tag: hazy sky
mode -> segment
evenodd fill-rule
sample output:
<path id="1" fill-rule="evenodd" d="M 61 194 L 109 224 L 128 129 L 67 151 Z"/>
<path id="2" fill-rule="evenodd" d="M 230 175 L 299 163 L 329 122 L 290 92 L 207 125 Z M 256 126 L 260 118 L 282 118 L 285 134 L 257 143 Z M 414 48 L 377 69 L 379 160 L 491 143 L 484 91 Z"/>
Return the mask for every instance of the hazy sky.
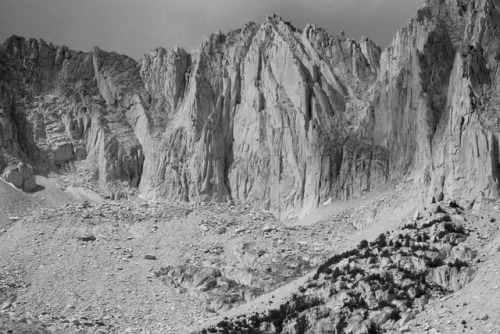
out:
<path id="1" fill-rule="evenodd" d="M 260 23 L 270 14 L 277 13 L 295 26 L 302 29 L 308 22 L 324 28 L 331 33 L 338 33 L 343 29 L 348 37 L 359 39 L 361 35 L 366 35 L 384 47 L 388 45 L 397 30 L 404 26 L 424 0 L 0 0 L 0 42 L 14 34 L 38 38 L 60 45 L 64 44 L 73 49 L 87 51 L 96 45 L 105 50 L 128 54 L 137 59 L 154 47 L 162 46 L 168 49 L 177 45 L 190 49 L 198 45 L 204 36 L 219 30 L 224 32 L 239 28 L 249 21 Z"/>

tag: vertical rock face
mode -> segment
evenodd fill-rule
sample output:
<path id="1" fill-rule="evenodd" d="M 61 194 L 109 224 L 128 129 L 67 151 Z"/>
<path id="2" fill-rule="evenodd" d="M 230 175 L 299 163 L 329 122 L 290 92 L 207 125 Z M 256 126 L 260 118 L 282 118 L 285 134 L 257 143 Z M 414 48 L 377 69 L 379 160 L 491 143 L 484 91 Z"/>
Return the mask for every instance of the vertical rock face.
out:
<path id="1" fill-rule="evenodd" d="M 440 21 L 433 17 L 430 10 L 424 8 L 417 13 L 417 18 L 413 20 L 403 29 L 398 32 L 392 43 L 383 53 L 381 59 L 380 75 L 374 90 L 373 106 L 374 113 L 369 123 L 373 130 L 373 139 L 376 144 L 388 148 L 390 155 L 390 174 L 394 176 L 401 176 L 414 170 L 418 170 L 431 160 L 432 150 L 432 139 L 436 131 L 437 125 L 445 112 L 449 76 L 452 69 L 454 56 L 454 48 L 446 27 Z"/>
<path id="2" fill-rule="evenodd" d="M 141 74 L 156 110 L 151 123 L 167 125 L 153 139 L 152 151 L 147 151 L 141 189 L 148 197 L 164 196 L 184 200 L 202 200 L 235 201 L 265 208 L 283 217 L 299 214 L 301 210 L 317 206 L 319 202 L 342 192 L 351 174 L 351 163 L 342 163 L 355 157 L 342 158 L 344 154 L 359 154 L 360 148 L 348 148 L 347 142 L 353 142 L 359 124 L 368 106 L 370 84 L 376 79 L 380 49 L 373 43 L 364 38 L 360 44 L 342 37 L 329 35 L 322 30 L 308 25 L 304 31 L 298 30 L 274 15 L 260 26 L 250 23 L 242 29 L 225 35 L 220 33 L 210 36 L 189 58 L 183 50 L 176 49 L 168 52 L 158 48 L 142 61 Z M 348 185 L 360 192 L 369 190 L 370 178 L 369 173 L 363 186 Z M 368 166 L 373 157 L 371 153 L 361 157 Z M 357 172 L 368 168 L 360 165 Z"/>
<path id="3" fill-rule="evenodd" d="M 499 20 L 499 4 L 495 1 L 434 1 L 428 0 L 407 27 L 398 33 L 392 44 L 382 55 L 379 79 L 374 89 L 374 113 L 370 122 L 374 144 L 387 148 L 390 152 L 390 176 L 399 176 L 411 173 L 429 200 L 445 196 L 475 199 L 498 197 L 498 160 L 497 127 L 498 112 L 495 106 L 498 100 L 498 81 L 497 76 L 500 32 L 497 27 Z"/>
<path id="4" fill-rule="evenodd" d="M 213 201 L 234 201 L 270 210 L 281 218 L 301 215 L 330 198 L 348 198 L 362 194 L 391 179 L 411 178 L 426 200 L 448 196 L 478 199 L 498 196 L 498 105 L 499 3 L 492 0 L 427 0 L 406 27 L 397 33 L 391 45 L 384 51 L 363 36 L 359 43 L 340 35 L 334 36 L 310 24 L 300 31 L 274 14 L 259 26 L 251 22 L 241 29 L 209 36 L 191 54 L 177 47 L 172 50 L 156 48 L 138 62 L 128 57 L 95 49 L 89 53 L 76 52 L 41 41 L 12 37 L 0 47 L 2 71 L 11 74 L 2 79 L 2 151 L 18 160 L 47 161 L 61 165 L 71 161 L 82 161 L 81 168 L 104 186 L 120 179 L 138 187 L 146 198 L 164 197 L 174 200 Z"/>
<path id="5" fill-rule="evenodd" d="M 18 162 L 27 160 L 30 153 L 34 153 L 30 149 L 26 134 L 26 127 L 22 125 L 23 114 L 16 112 L 16 96 L 22 93 L 20 86 L 16 80 L 16 73 L 10 65 L 8 56 L 0 50 L 0 171 L 9 165 L 14 165 Z"/>
<path id="6" fill-rule="evenodd" d="M 105 99 L 117 98 L 104 90 L 105 84 L 100 81 L 100 64 L 105 61 L 103 53 L 96 49 L 93 53 L 74 52 L 64 47 L 56 47 L 43 41 L 12 36 L 0 48 L 2 72 L 9 73 L 1 78 L 3 113 L 2 149 L 13 157 L 14 161 L 20 160 L 33 162 L 41 170 L 47 168 L 47 163 L 60 166 L 72 161 L 85 159 L 85 163 L 82 167 L 90 178 L 101 181 L 103 185 L 116 180 L 123 180 L 134 186 L 138 185 L 142 169 L 143 154 L 140 146 L 122 112 L 116 110 L 115 101 L 109 100 L 110 106 L 106 108 Z M 132 59 L 127 59 L 135 65 Z"/>
<path id="7" fill-rule="evenodd" d="M 447 118 L 442 142 L 437 145 L 434 167 L 430 190 L 435 192 L 440 191 L 453 196 L 465 196 L 472 199 L 493 198 L 498 197 L 499 176 L 498 119 L 499 84 L 498 57 L 500 50 L 500 31 L 497 26 L 500 21 L 499 3 L 495 1 L 474 1 L 465 6 L 467 18 L 462 43 L 455 56 L 448 95 Z"/>

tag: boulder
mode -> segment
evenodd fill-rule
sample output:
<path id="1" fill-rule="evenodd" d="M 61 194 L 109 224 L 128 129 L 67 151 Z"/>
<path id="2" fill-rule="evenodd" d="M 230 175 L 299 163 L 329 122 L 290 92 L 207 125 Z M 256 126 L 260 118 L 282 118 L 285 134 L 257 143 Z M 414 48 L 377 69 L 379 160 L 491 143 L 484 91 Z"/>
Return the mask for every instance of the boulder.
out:
<path id="1" fill-rule="evenodd" d="M 61 164 L 69 161 L 74 157 L 73 146 L 71 142 L 62 142 L 64 143 L 59 143 L 54 147 L 53 151 L 53 155 L 54 163 L 57 164 Z"/>
<path id="2" fill-rule="evenodd" d="M 444 265 L 439 267 L 430 269 L 426 279 L 435 283 L 439 285 L 448 291 L 457 291 L 461 289 L 466 284 L 470 282 L 474 278 L 475 272 L 472 268 L 465 267 L 461 268 L 451 267 L 447 265 Z"/>
<path id="3" fill-rule="evenodd" d="M 4 180 L 23 190 L 28 191 L 34 191 L 37 186 L 36 181 L 36 177 L 32 167 L 21 162 L 16 165 L 8 167 L 3 171 L 2 177 Z"/>
<path id="4" fill-rule="evenodd" d="M 464 262 L 472 262 L 476 256 L 476 252 L 472 250 L 468 247 L 464 245 L 458 245 L 451 250 L 451 254 L 450 255 L 453 259 L 457 259 Z"/>

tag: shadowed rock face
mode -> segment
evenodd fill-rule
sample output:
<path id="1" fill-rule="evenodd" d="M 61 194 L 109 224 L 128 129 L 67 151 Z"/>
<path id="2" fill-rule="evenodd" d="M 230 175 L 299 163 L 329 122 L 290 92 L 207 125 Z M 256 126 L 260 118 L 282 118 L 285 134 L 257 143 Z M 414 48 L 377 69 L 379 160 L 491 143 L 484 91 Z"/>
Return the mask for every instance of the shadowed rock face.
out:
<path id="1" fill-rule="evenodd" d="M 428 200 L 454 196 L 472 199 L 493 198 L 498 197 L 498 134 L 497 117 L 498 84 L 497 63 L 500 35 L 496 26 L 500 19 L 497 1 L 426 1 L 413 20 L 397 34 L 392 44 L 384 52 L 381 58 L 380 76 L 374 90 L 373 106 L 375 111 L 370 121 L 374 143 L 390 150 L 390 176 L 412 174 Z"/>
<path id="2" fill-rule="evenodd" d="M 141 175 L 143 156 L 141 147 L 132 130 L 121 111 L 117 111 L 112 104 L 108 108 L 105 103 L 110 96 L 100 94 L 99 65 L 107 60 L 97 48 L 93 53 L 74 52 L 64 47 L 56 47 L 43 41 L 12 36 L 0 48 L 2 71 L 5 75 L 0 78 L 4 119 L 2 119 L 3 135 L 2 147 L 4 152 L 12 160 L 31 161 L 42 172 L 52 165 L 60 166 L 75 160 L 84 160 L 83 170 L 88 178 L 100 181 L 103 186 L 115 180 L 127 181 L 131 186 L 137 186 Z M 137 66 L 132 59 L 126 58 L 133 66 Z"/>
<path id="3" fill-rule="evenodd" d="M 53 164 L 82 159 L 88 175 L 106 185 L 120 179 L 138 187 L 145 197 L 197 201 L 234 201 L 266 209 L 283 218 L 301 215 L 330 198 L 348 198 L 362 194 L 391 179 L 404 178 L 413 179 L 417 189 L 427 201 L 444 197 L 479 199 L 498 196 L 497 58 L 500 41 L 496 24 L 500 19 L 497 2 L 492 0 L 460 1 L 434 1 L 428 0 L 384 52 L 365 37 L 358 43 L 343 36 L 332 36 L 310 24 L 301 31 L 274 15 L 260 25 L 250 23 L 240 30 L 210 35 L 191 54 L 177 47 L 172 50 L 155 49 L 138 62 L 128 57 L 96 49 L 89 53 L 76 52 L 39 41 L 13 37 L 2 45 L 2 65 L 13 73 L 11 80 L 3 79 L 3 105 L 9 105 L 10 114 L 26 114 L 25 130 L 6 130 L 20 135 L 3 143 L 4 150 L 23 152 L 23 160 L 48 158 Z M 14 129 L 21 124 L 3 121 L 4 128 Z M 31 98 L 22 99 L 21 89 Z"/>

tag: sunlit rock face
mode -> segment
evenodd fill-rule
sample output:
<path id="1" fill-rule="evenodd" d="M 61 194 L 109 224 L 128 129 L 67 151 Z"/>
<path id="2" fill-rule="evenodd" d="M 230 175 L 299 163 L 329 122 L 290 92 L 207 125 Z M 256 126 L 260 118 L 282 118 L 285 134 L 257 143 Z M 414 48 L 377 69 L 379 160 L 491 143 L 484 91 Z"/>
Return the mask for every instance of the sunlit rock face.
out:
<path id="1" fill-rule="evenodd" d="M 369 190 L 372 183 L 383 183 L 387 176 L 385 155 L 362 138 L 358 131 L 369 104 L 369 89 L 377 77 L 380 49 L 365 37 L 359 44 L 341 36 L 332 36 L 310 25 L 301 32 L 274 15 L 261 25 L 247 24 L 243 29 L 226 34 L 219 33 L 210 36 L 190 56 L 178 48 L 168 52 L 158 48 L 141 61 L 141 75 L 151 98 L 152 111 L 144 113 L 153 143 L 148 146 L 140 189 L 149 198 L 166 196 L 174 199 L 204 201 L 209 200 L 241 202 L 267 209 L 283 217 L 292 216 L 317 205 L 331 197 L 350 196 Z M 148 132 L 144 127 L 136 132 Z"/>
<path id="2" fill-rule="evenodd" d="M 2 81 L 2 151 L 11 158 L 39 165 L 81 162 L 82 174 L 106 187 L 119 180 L 139 189 L 147 199 L 163 198 L 186 201 L 228 201 L 246 204 L 269 210 L 281 218 L 300 216 L 331 198 L 346 199 L 360 195 L 392 179 L 414 180 L 416 192 L 426 201 L 448 197 L 480 200 L 498 196 L 498 83 L 499 14 L 496 1 L 429 1 L 425 2 L 408 25 L 397 33 L 391 45 L 384 51 L 364 36 L 358 43 L 341 35 L 332 35 L 310 24 L 300 31 L 274 14 L 260 25 L 252 23 L 232 32 L 211 34 L 191 54 L 179 47 L 169 50 L 157 48 L 138 61 L 125 56 L 96 49 L 88 53 L 78 52 L 36 40 L 12 37 L 1 46 Z"/>

